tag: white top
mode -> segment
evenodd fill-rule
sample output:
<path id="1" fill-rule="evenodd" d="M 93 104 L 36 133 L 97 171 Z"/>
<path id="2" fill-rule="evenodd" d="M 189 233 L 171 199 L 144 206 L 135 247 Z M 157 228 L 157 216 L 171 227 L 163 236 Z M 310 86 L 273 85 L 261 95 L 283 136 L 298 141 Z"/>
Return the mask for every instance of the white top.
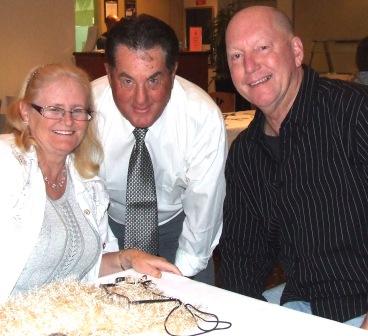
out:
<path id="1" fill-rule="evenodd" d="M 227 151 L 225 127 L 220 110 L 208 94 L 197 86 L 180 77 L 176 76 L 170 100 L 159 119 L 150 127 L 144 139 L 153 163 L 155 177 L 158 207 L 159 225 L 164 224 L 183 210 L 186 214 L 175 262 L 184 275 L 191 276 L 205 268 L 214 248 L 218 243 L 222 228 L 222 208 L 225 191 L 224 166 Z M 92 84 L 100 134 L 106 157 L 101 168 L 101 176 L 105 181 L 110 198 L 109 214 L 115 221 L 124 224 L 126 183 L 129 159 L 135 141 L 133 133 L 134 127 L 124 118 L 115 105 L 107 76 L 95 80 Z"/>
<path id="2" fill-rule="evenodd" d="M 14 143 L 14 139 L 12 135 L 5 134 L 0 136 L 0 155 L 1 159 L 0 192 L 0 267 L 4 274 L 0 277 L 0 302 L 7 299 L 24 267 L 30 254 L 36 243 L 43 223 L 46 203 L 46 192 L 42 173 L 39 167 L 36 152 L 32 149 L 26 153 L 21 153 Z M 117 241 L 108 226 L 106 210 L 108 203 L 108 196 L 100 178 L 85 179 L 80 176 L 74 167 L 72 157 L 68 157 L 66 164 L 69 170 L 77 202 L 83 212 L 85 218 L 97 231 L 101 238 L 103 252 L 118 250 Z M 102 254 L 100 254 L 97 262 L 83 280 L 92 281 L 98 277 Z"/>

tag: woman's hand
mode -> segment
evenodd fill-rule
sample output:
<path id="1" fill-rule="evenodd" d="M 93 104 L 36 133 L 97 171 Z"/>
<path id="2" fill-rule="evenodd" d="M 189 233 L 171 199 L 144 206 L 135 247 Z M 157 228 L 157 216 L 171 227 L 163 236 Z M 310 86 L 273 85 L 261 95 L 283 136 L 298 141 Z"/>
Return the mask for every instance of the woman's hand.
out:
<path id="1" fill-rule="evenodd" d="M 137 249 L 128 249 L 117 252 L 113 252 L 107 253 L 102 256 L 102 261 L 100 269 L 100 276 L 108 275 L 109 274 L 119 272 L 123 269 L 133 268 L 137 272 L 149 275 L 157 278 L 161 277 L 162 271 L 169 272 L 180 275 L 182 275 L 179 269 L 174 265 L 166 260 L 165 258 L 152 255 Z"/>

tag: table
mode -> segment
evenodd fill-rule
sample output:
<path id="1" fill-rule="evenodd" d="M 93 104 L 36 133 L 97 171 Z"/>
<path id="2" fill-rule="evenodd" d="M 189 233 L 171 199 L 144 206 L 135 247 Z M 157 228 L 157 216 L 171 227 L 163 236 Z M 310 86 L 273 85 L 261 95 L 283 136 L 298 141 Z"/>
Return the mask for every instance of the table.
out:
<path id="1" fill-rule="evenodd" d="M 367 335 L 367 331 L 330 320 L 302 313 L 235 293 L 169 273 L 163 273 L 162 279 L 153 279 L 156 285 L 167 295 L 181 299 L 185 303 L 190 303 L 195 305 L 199 305 L 202 310 L 216 314 L 223 321 L 228 321 L 232 323 L 232 328 L 225 330 L 218 330 L 209 334 L 214 336 L 233 335 L 269 335 L 296 336 L 327 335 L 342 336 Z M 133 275 L 139 277 L 140 275 L 133 270 L 130 270 L 101 278 L 97 282 L 102 283 L 113 282 L 116 276 Z"/>
<path id="2" fill-rule="evenodd" d="M 336 79 L 348 81 L 352 81 L 354 77 L 353 74 L 349 74 L 335 73 L 321 73 L 320 76 L 321 77 L 332 79 Z"/>
<path id="3" fill-rule="evenodd" d="M 223 113 L 224 118 L 227 132 L 228 144 L 230 145 L 240 132 L 248 127 L 249 123 L 253 120 L 254 116 L 255 110 L 249 110 L 245 111 L 241 111 L 228 113 Z"/>

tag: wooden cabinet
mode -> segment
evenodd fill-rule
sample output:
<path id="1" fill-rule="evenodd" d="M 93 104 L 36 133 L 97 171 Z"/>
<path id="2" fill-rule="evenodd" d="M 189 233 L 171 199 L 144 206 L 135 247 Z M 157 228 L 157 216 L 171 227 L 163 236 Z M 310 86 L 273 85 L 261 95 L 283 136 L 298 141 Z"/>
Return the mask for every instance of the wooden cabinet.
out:
<path id="1" fill-rule="evenodd" d="M 196 84 L 207 92 L 208 90 L 208 60 L 209 52 L 207 51 L 205 52 L 180 52 L 178 59 L 178 65 L 177 74 L 182 77 Z"/>
<path id="2" fill-rule="evenodd" d="M 104 64 L 105 62 L 105 57 L 104 52 L 74 52 L 73 54 L 75 58 L 76 65 L 81 68 L 85 70 L 89 75 L 91 80 L 104 76 L 106 73 Z"/>
<path id="3" fill-rule="evenodd" d="M 196 84 L 206 91 L 208 88 L 208 60 L 209 52 L 180 52 L 178 60 L 178 67 L 177 74 Z M 92 80 L 102 76 L 106 75 L 104 64 L 105 60 L 104 52 L 75 52 L 73 54 L 75 58 L 76 64 L 87 72 Z"/>

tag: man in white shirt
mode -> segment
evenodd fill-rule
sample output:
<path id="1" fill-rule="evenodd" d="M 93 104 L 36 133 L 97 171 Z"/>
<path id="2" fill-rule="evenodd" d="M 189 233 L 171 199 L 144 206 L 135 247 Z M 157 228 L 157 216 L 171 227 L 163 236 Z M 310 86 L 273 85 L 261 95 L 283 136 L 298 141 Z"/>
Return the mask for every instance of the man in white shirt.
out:
<path id="1" fill-rule="evenodd" d="M 109 223 L 119 242 L 120 248 L 124 245 L 127 175 L 130 155 L 136 140 L 132 133 L 135 128 L 148 128 L 145 138 L 145 143 L 151 158 L 154 171 L 157 199 L 159 231 L 159 255 L 175 263 L 184 275 L 210 284 L 214 283 L 212 252 L 217 245 L 222 231 L 222 208 L 225 190 L 224 173 L 224 165 L 227 151 L 225 127 L 220 110 L 207 93 L 192 83 L 175 75 L 179 50 L 177 37 L 172 29 L 165 23 L 148 15 L 142 15 L 119 22 L 110 32 L 106 48 L 106 70 L 108 75 L 95 80 L 92 85 L 101 139 L 105 154 L 105 158 L 101 168 L 101 177 L 105 180 L 111 201 L 109 209 Z"/>

